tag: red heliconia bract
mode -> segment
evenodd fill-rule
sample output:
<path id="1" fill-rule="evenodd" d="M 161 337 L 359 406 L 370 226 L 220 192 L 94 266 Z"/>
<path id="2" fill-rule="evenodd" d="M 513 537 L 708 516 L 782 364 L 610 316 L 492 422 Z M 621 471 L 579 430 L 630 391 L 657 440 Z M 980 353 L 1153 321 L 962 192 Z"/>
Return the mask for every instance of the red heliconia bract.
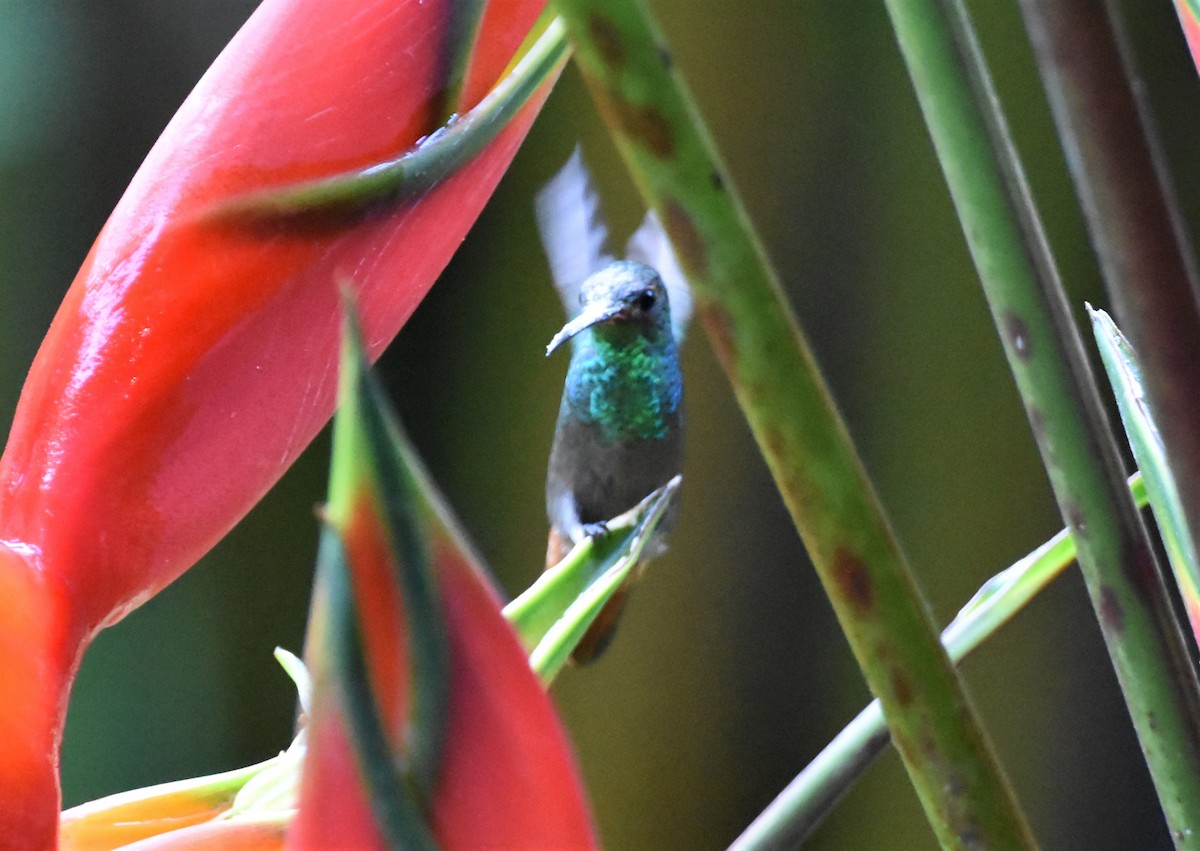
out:
<path id="1" fill-rule="evenodd" d="M 508 623 L 502 618 L 498 596 L 456 551 L 444 546 L 435 548 L 434 562 L 441 586 L 452 645 L 451 702 L 447 723 L 443 770 L 432 812 L 433 829 L 441 847 L 449 851 L 482 848 L 559 848 L 586 849 L 598 847 L 580 792 L 580 783 L 565 737 L 549 698 L 528 665 L 525 652 Z"/>
<path id="2" fill-rule="evenodd" d="M 201 556 L 262 496 L 328 419 L 334 406 L 340 323 L 338 284 L 352 282 L 372 356 L 390 341 L 440 273 L 495 187 L 545 96 L 544 89 L 474 161 L 419 198 L 377 205 L 364 214 L 248 223 L 212 215 L 214 208 L 245 193 L 336 173 L 395 157 L 436 126 L 440 114 L 451 3 L 446 0 L 265 0 L 189 96 L 146 159 L 96 241 L 52 324 L 28 377 L 0 466 L 0 680 L 5 689 L 0 706 L 0 834 L 7 847 L 47 848 L 57 813 L 57 749 L 70 681 L 86 640 L 167 585 Z M 488 11 L 463 91 L 479 96 L 497 79 L 544 6 L 544 0 L 497 0 Z"/>
<path id="3" fill-rule="evenodd" d="M 1176 7 L 1184 33 L 1190 48 L 1193 59 L 1198 71 L 1200 71 L 1200 9 L 1194 0 L 1176 0 Z"/>
<path id="4" fill-rule="evenodd" d="M 598 847 L 569 746 L 548 695 L 528 665 L 526 654 L 500 610 L 500 601 L 481 573 L 443 538 L 434 547 L 434 568 L 444 606 L 451 654 L 449 711 L 446 718 L 445 743 L 433 792 L 428 829 L 444 851 L 469 851 L 480 848 L 592 849 Z M 305 851 L 333 847 L 382 850 L 388 846 L 373 820 L 364 776 L 345 726 L 346 711 L 334 688 L 323 688 L 318 675 L 298 814 L 289 831 L 288 848 Z M 372 615 L 361 610 L 361 598 L 380 589 L 378 566 L 358 564 L 350 570 L 370 588 L 357 591 L 362 619 Z M 388 649 L 374 648 L 391 662 L 404 666 L 402 645 Z M 374 548 L 347 541 L 349 556 Z M 365 635 L 371 624 L 362 622 Z"/>
<path id="5" fill-rule="evenodd" d="M 502 612 L 499 597 L 457 531 L 455 521 L 389 411 L 378 383 L 370 375 L 352 322 L 341 378 L 342 400 L 334 422 L 332 472 L 305 655 L 313 683 L 298 810 L 287 837 L 288 849 L 432 847 L 455 851 L 483 848 L 591 849 L 597 846 L 573 755 L 544 686 L 529 664 L 528 654 Z"/>

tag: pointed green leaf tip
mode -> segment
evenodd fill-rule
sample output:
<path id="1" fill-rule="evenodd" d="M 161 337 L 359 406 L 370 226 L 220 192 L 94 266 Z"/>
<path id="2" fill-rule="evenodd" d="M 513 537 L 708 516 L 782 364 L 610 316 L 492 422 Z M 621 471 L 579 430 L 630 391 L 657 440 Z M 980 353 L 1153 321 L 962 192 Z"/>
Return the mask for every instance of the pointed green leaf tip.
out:
<path id="1" fill-rule="evenodd" d="M 353 302 L 347 294 L 344 302 L 345 322 L 340 405 L 346 412 L 336 418 L 329 512 L 330 523 L 342 522 L 342 535 L 369 518 L 352 516 L 356 511 L 376 512 L 389 542 L 403 609 L 400 613 L 406 624 L 413 699 L 407 733 L 410 768 L 425 793 L 431 788 L 440 756 L 448 698 L 449 656 L 447 630 L 431 562 L 428 529 L 414 481 L 401 460 L 393 435 L 399 428 L 392 419 L 383 390 L 371 374 Z M 337 470 L 357 470 L 361 476 L 355 483 L 340 480 Z M 364 497 L 379 500 L 373 505 L 358 501 Z"/>
<path id="2" fill-rule="evenodd" d="M 1133 348 L 1106 312 L 1087 306 L 1101 357 L 1114 392 L 1128 441 L 1144 480 L 1148 498 L 1195 635 L 1200 637 L 1200 568 L 1174 478 L 1166 457 L 1164 445 L 1146 400 L 1142 382 L 1142 372 Z"/>
<path id="3" fill-rule="evenodd" d="M 453 529 L 453 522 L 389 411 L 379 385 L 369 376 L 357 328 L 348 320 L 338 411 L 334 425 L 334 459 L 306 657 L 315 686 L 298 810 L 288 836 L 295 848 L 350 847 L 424 849 L 441 842 L 447 848 L 504 847 L 591 848 L 596 844 L 585 797 L 563 729 L 512 628 L 501 616 L 499 598 Z"/>
<path id="4" fill-rule="evenodd" d="M 442 756 L 449 694 L 450 666 L 448 631 L 430 556 L 428 517 L 416 485 L 398 453 L 394 437 L 398 428 L 391 419 L 381 388 L 370 373 L 351 297 L 344 297 L 345 326 L 328 504 L 325 513 L 309 642 L 310 666 L 315 681 L 311 750 L 320 753 L 323 724 L 321 713 L 331 703 L 323 688 L 334 693 L 374 819 L 387 844 L 408 848 L 435 848 L 427 815 Z"/>

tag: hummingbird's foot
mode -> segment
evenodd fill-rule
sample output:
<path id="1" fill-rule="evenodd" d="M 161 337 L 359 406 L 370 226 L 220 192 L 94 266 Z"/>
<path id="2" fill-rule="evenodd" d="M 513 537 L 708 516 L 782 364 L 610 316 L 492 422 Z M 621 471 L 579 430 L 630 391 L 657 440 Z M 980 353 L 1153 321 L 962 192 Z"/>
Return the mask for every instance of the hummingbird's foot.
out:
<path id="1" fill-rule="evenodd" d="M 609 529 L 605 522 L 598 522 L 594 523 L 582 524 L 582 531 L 586 537 L 600 537 L 608 533 Z"/>

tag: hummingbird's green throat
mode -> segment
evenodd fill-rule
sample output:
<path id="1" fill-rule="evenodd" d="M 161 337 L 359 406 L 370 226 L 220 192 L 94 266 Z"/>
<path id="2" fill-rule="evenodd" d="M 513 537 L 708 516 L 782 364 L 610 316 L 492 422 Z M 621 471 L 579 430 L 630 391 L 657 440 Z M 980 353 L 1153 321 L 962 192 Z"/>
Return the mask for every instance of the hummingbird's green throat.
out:
<path id="1" fill-rule="evenodd" d="M 608 329 L 593 328 L 578 337 L 567 376 L 564 402 L 581 421 L 595 425 L 608 443 L 664 439 L 680 407 L 682 396 L 682 380 L 675 344 L 668 328 L 652 337 L 637 333 L 609 335 L 603 332 Z"/>

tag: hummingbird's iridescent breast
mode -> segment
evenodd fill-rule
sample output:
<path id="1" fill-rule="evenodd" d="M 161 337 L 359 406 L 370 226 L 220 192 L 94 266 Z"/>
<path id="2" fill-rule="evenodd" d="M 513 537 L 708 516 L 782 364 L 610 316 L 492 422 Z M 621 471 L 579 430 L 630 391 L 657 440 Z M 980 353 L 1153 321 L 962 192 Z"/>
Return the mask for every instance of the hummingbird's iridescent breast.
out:
<path id="1" fill-rule="evenodd" d="M 565 387 L 564 402 L 574 417 L 597 428 L 601 438 L 610 444 L 665 439 L 682 403 L 682 378 L 677 351 L 670 328 L 652 329 L 649 335 L 630 329 L 628 333 L 603 333 L 589 328 L 576 339 Z"/>

